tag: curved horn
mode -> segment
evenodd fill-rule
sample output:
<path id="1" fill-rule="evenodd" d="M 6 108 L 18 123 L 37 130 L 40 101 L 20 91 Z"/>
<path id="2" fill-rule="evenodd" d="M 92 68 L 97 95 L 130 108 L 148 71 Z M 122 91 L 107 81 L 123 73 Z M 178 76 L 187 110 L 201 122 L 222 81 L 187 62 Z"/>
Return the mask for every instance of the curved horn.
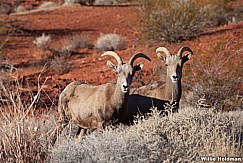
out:
<path id="1" fill-rule="evenodd" d="M 177 56 L 182 56 L 183 52 L 187 51 L 191 53 L 192 54 L 193 54 L 192 50 L 188 47 L 184 46 L 186 47 L 181 47 L 177 54 Z"/>
<path id="2" fill-rule="evenodd" d="M 144 58 L 150 61 L 152 60 L 148 57 L 148 56 L 143 53 L 136 53 L 138 54 L 134 54 L 130 59 L 128 63 L 129 64 L 133 66 L 134 61 L 138 58 Z"/>
<path id="3" fill-rule="evenodd" d="M 167 48 L 163 47 L 160 47 L 156 49 L 156 52 L 157 54 L 163 52 L 166 54 L 166 58 L 167 57 L 171 56 L 171 54 Z"/>
<path id="4" fill-rule="evenodd" d="M 112 51 L 107 51 L 105 52 L 101 55 L 102 57 L 106 55 L 113 56 L 116 60 L 118 63 L 118 64 L 122 64 L 123 63 L 122 60 L 118 54 Z"/>

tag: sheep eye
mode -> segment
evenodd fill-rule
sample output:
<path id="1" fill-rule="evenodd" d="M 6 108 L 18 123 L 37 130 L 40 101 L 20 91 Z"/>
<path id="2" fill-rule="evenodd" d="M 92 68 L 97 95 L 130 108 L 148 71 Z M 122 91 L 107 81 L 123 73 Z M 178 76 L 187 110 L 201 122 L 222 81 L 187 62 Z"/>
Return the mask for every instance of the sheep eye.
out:
<path id="1" fill-rule="evenodd" d="M 166 68 L 168 65 L 169 64 L 165 64 Z"/>

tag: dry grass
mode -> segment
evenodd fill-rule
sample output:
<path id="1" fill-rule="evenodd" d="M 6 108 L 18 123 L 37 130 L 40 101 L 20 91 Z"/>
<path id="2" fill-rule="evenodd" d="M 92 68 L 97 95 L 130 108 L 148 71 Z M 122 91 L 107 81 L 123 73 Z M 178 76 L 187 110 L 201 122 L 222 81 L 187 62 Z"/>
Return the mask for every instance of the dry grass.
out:
<path id="1" fill-rule="evenodd" d="M 21 85 L 17 81 L 10 83 L 5 82 L 1 81 L 0 86 L 0 118 L 1 116 L 0 125 L 1 126 L 0 133 L 0 162 L 19 163 L 46 162 L 48 159 L 48 152 L 50 147 L 49 142 L 49 133 L 54 126 L 54 120 L 48 116 L 44 115 L 41 115 L 37 118 L 34 114 L 34 104 L 39 100 L 40 91 L 30 99 L 29 103 L 22 101 Z"/>

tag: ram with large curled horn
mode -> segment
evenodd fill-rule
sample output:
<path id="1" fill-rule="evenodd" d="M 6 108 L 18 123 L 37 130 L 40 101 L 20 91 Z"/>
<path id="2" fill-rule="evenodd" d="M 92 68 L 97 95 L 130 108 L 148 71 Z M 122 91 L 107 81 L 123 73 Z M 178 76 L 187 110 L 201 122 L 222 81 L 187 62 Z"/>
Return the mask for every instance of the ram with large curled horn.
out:
<path id="1" fill-rule="evenodd" d="M 138 63 L 137 65 L 133 66 L 134 61 L 138 58 L 144 58 L 150 61 L 149 57 L 142 53 L 134 54 L 130 59 L 128 63 L 124 63 L 118 54 L 112 51 L 107 51 L 100 56 L 111 56 L 115 58 L 118 64 L 117 66 L 108 60 L 107 63 L 108 67 L 115 71 L 117 76 L 117 80 L 116 84 L 111 83 L 107 83 L 102 85 L 96 86 L 85 84 L 80 81 L 76 81 L 69 84 L 62 92 L 59 97 L 58 109 L 59 115 L 57 126 L 51 135 L 51 140 L 52 144 L 54 144 L 58 136 L 69 122 L 71 122 L 79 126 L 79 130 L 77 134 L 78 137 L 82 137 L 86 130 L 93 130 L 99 128 L 103 128 L 106 124 L 110 124 L 110 122 L 121 122 L 125 121 L 127 113 L 127 104 L 129 93 L 130 85 L 135 72 L 142 69 L 144 63 Z"/>
<path id="2" fill-rule="evenodd" d="M 172 55 L 168 49 L 164 47 L 160 47 L 156 49 L 157 57 L 166 65 L 167 73 L 166 78 L 166 82 L 157 81 L 153 83 L 137 88 L 131 90 L 128 103 L 128 116 L 127 120 L 132 121 L 134 117 L 139 113 L 145 113 L 149 112 L 151 107 L 157 107 L 158 110 L 164 110 L 166 105 L 169 104 L 173 105 L 172 112 L 176 112 L 178 110 L 182 92 L 181 82 L 183 66 L 185 62 L 189 60 L 193 54 L 192 50 L 188 47 L 181 47 L 176 55 Z M 184 52 L 189 52 L 184 55 L 183 57 Z"/>

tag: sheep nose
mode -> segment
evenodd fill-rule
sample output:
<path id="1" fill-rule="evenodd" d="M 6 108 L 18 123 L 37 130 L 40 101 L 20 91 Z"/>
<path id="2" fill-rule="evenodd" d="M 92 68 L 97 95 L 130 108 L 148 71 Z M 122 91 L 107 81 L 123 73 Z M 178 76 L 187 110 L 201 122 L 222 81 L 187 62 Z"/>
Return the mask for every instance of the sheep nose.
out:
<path id="1" fill-rule="evenodd" d="M 128 88 L 128 85 L 123 85 L 123 88 L 126 89 Z"/>
<path id="2" fill-rule="evenodd" d="M 173 75 L 172 78 L 176 80 L 177 78 L 178 80 L 178 76 L 177 75 Z"/>

